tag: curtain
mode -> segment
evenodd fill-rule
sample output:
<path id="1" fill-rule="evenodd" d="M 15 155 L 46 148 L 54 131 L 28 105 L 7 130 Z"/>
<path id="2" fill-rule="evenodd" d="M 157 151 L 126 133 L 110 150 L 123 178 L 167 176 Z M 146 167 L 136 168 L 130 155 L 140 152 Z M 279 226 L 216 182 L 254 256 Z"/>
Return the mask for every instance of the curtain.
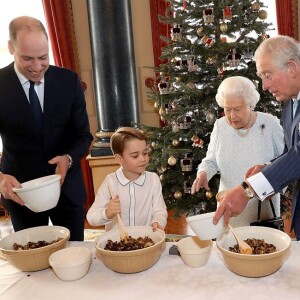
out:
<path id="1" fill-rule="evenodd" d="M 160 36 L 170 36 L 170 25 L 164 24 L 159 22 L 159 15 L 165 16 L 163 15 L 165 15 L 168 4 L 165 0 L 149 0 L 150 4 L 151 23 L 152 29 L 153 54 L 154 56 L 154 63 L 156 67 L 159 67 L 160 61 L 159 57 L 161 56 L 161 49 L 165 46 L 165 42 L 163 42 L 160 38 Z"/>
<path id="2" fill-rule="evenodd" d="M 278 28 L 278 34 L 291 36 L 298 40 L 298 1 L 296 0 L 276 0 L 276 13 Z"/>
<path id="3" fill-rule="evenodd" d="M 80 66 L 75 33 L 74 28 L 74 23 L 72 9 L 72 4 L 71 0 L 42 0 L 46 19 L 49 36 L 53 52 L 54 60 L 56 65 L 70 69 L 76 72 L 80 78 Z M 94 202 L 94 192 L 92 174 L 86 158 L 81 159 L 81 166 L 87 193 L 86 210 Z M 86 83 L 81 82 L 84 90 L 86 90 Z"/>

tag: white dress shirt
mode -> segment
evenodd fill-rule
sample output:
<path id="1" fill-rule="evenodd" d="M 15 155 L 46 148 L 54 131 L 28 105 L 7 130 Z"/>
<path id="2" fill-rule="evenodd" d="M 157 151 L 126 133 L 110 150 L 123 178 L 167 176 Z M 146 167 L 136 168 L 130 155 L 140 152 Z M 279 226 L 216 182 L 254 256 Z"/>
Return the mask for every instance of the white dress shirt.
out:
<path id="1" fill-rule="evenodd" d="M 151 226 L 154 222 L 158 222 L 163 228 L 166 226 L 168 216 L 165 203 L 162 194 L 162 188 L 160 180 L 157 174 L 152 172 L 145 172 L 136 180 L 134 182 L 129 180 L 125 177 L 121 166 L 117 171 L 108 175 L 107 176 L 96 193 L 95 200 L 87 214 L 87 221 L 93 226 L 105 225 L 105 229 L 109 230 L 117 226 L 116 218 L 112 219 L 107 219 L 105 212 L 111 197 L 110 196 L 108 185 L 108 181 L 110 182 L 114 195 L 119 195 L 121 206 L 121 218 L 125 226 Z"/>

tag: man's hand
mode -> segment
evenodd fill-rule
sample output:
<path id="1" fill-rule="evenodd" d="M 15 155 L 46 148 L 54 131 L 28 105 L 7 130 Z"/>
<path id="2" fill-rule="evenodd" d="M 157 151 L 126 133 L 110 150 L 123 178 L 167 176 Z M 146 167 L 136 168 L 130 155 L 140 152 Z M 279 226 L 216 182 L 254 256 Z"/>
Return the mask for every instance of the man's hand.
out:
<path id="1" fill-rule="evenodd" d="M 111 199 L 109 202 L 108 207 L 105 212 L 107 219 L 111 219 L 119 213 L 121 212 L 120 200 L 118 195 L 116 195 L 116 197 Z"/>
<path id="2" fill-rule="evenodd" d="M 62 155 L 64 156 L 57 156 L 48 161 L 49 164 L 54 164 L 58 165 L 56 167 L 55 174 L 60 174 L 61 176 L 61 185 L 62 185 L 65 179 L 65 177 L 67 173 L 69 166 L 69 159 L 67 155 Z"/>
<path id="3" fill-rule="evenodd" d="M 199 192 L 200 189 L 204 187 L 206 190 L 210 190 L 209 189 L 208 183 L 207 176 L 206 172 L 200 172 L 197 177 L 193 183 L 191 190 L 191 194 L 195 194 L 195 192 Z"/>
<path id="4" fill-rule="evenodd" d="M 265 165 L 256 165 L 247 170 L 246 174 L 245 172 L 245 178 L 243 179 L 247 179 L 247 178 L 252 176 L 258 173 L 265 167 L 267 166 Z"/>
<path id="5" fill-rule="evenodd" d="M 15 177 L 1 173 L 0 174 L 0 192 L 3 196 L 4 198 L 9 199 L 23 206 L 24 204 L 24 202 L 20 199 L 18 195 L 12 191 L 12 189 L 13 187 L 20 188 L 22 187 Z"/>
<path id="6" fill-rule="evenodd" d="M 222 215 L 224 214 L 224 225 L 227 226 L 229 222 L 230 218 L 238 215 L 244 210 L 248 202 L 248 198 L 244 196 L 244 188 L 240 185 L 236 187 L 226 191 L 222 197 L 222 200 L 214 216 L 213 221 L 214 224 L 217 224 Z"/>

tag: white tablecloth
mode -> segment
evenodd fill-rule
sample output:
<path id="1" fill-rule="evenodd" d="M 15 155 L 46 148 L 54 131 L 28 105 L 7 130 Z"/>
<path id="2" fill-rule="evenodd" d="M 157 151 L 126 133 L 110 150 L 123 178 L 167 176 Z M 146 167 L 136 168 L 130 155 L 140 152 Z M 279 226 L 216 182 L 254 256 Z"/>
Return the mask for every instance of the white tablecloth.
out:
<path id="1" fill-rule="evenodd" d="M 248 278 L 236 275 L 225 267 L 221 254 L 215 245 L 207 265 L 200 268 L 191 268 L 184 264 L 180 257 L 176 255 L 169 255 L 169 249 L 173 243 L 167 243 L 166 248 L 158 262 L 151 268 L 143 272 L 132 274 L 121 274 L 108 270 L 95 255 L 94 242 L 69 242 L 68 246 L 83 246 L 93 249 L 93 262 L 87 275 L 79 280 L 68 282 L 60 280 L 54 273 L 51 268 L 36 272 L 20 272 L 4 261 L 0 261 L 0 299 L 6 300 L 29 299 L 81 300 L 106 299 L 112 300 L 119 299 L 143 300 L 148 299 L 181 299 L 205 299 L 256 300 L 299 299 L 300 295 L 300 243 L 293 241 L 290 256 L 281 268 L 274 274 L 261 278 Z"/>

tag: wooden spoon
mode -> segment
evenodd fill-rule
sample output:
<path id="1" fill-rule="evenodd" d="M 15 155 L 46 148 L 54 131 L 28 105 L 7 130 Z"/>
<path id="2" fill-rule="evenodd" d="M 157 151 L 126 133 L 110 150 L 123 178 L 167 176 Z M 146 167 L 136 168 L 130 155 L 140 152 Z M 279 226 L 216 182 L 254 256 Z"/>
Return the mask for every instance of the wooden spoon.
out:
<path id="1" fill-rule="evenodd" d="M 128 233 L 122 221 L 119 212 L 117 215 L 117 219 L 119 228 L 120 236 L 121 240 L 123 240 L 127 241 L 128 237 Z M 112 188 L 110 183 L 108 180 L 108 186 L 111 198 L 114 198 L 113 191 L 112 193 Z"/>
<path id="2" fill-rule="evenodd" d="M 239 250 L 241 254 L 252 254 L 253 252 L 252 248 L 238 236 L 233 228 L 229 223 L 228 225 L 232 232 L 235 238 L 236 239 L 239 246 Z"/>

